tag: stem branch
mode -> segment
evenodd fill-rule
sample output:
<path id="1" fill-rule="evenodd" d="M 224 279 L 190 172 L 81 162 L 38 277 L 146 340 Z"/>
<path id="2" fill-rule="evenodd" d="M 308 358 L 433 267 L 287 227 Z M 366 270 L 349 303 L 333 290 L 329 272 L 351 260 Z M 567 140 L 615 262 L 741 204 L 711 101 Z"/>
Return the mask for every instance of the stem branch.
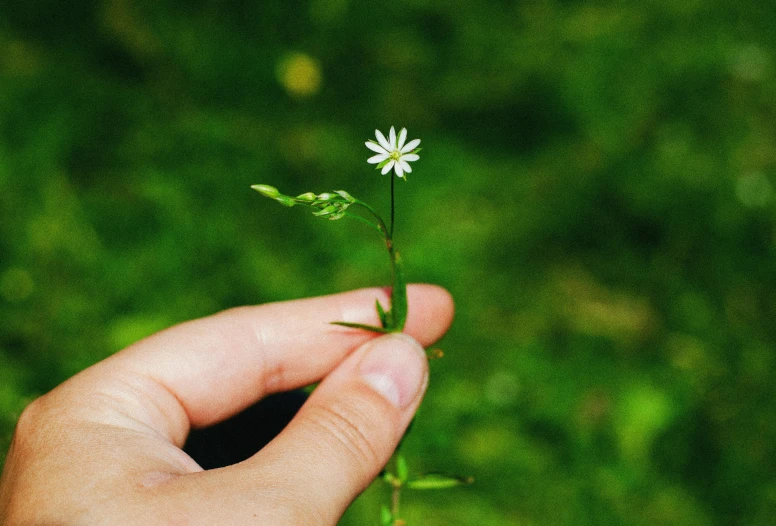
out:
<path id="1" fill-rule="evenodd" d="M 375 219 L 377 222 L 378 229 L 381 231 L 385 239 L 386 245 L 389 251 L 392 252 L 392 237 L 391 232 L 386 226 L 383 220 L 372 207 L 360 200 L 356 199 L 354 202 L 354 204 L 361 206 L 367 210 Z"/>

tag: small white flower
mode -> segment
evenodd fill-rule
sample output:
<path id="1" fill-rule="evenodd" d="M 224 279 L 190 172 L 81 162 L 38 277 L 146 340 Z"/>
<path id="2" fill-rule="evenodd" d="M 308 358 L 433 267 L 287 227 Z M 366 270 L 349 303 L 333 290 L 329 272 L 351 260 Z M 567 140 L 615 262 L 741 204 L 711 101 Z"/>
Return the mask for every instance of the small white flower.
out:
<path id="1" fill-rule="evenodd" d="M 378 142 L 368 141 L 365 143 L 368 148 L 378 154 L 369 158 L 367 162 L 371 164 L 378 164 L 388 161 L 382 168 L 382 174 L 386 174 L 393 168 L 398 177 L 406 178 L 405 174 L 413 171 L 408 163 L 419 159 L 419 156 L 413 152 L 420 143 L 420 139 L 415 139 L 405 144 L 407 133 L 406 128 L 402 128 L 398 137 L 398 141 L 394 127 L 391 127 L 388 139 L 377 129 L 375 132 Z"/>

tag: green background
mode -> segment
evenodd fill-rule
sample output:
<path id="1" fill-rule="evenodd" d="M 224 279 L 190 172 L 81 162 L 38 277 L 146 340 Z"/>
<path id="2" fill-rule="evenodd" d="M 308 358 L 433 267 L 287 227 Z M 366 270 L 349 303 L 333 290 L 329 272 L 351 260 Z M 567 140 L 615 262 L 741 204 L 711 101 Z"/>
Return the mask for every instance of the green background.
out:
<path id="1" fill-rule="evenodd" d="M 389 180 L 367 166 L 364 141 L 394 125 L 422 139 L 423 152 L 408 180 L 397 185 L 397 238 L 410 280 L 442 284 L 457 298 L 457 320 L 441 345 L 447 356 L 432 363 L 432 385 L 406 449 L 412 471 L 439 469 L 476 477 L 475 485 L 461 489 L 404 495 L 410 525 L 769 524 L 776 513 L 776 193 L 776 12 L 771 2 L 710 0 L 429 2 L 147 0 L 15 1 L 0 2 L 0 450 L 6 451 L 15 420 L 26 403 L 88 365 L 161 328 L 233 306 L 296 298 L 389 283 L 389 266 L 378 237 L 356 222 L 318 220 L 303 209 L 284 209 L 248 189 L 254 183 L 269 183 L 288 193 L 344 189 L 386 212 Z M 342 524 L 375 524 L 386 490 L 376 485 L 354 504 Z"/>

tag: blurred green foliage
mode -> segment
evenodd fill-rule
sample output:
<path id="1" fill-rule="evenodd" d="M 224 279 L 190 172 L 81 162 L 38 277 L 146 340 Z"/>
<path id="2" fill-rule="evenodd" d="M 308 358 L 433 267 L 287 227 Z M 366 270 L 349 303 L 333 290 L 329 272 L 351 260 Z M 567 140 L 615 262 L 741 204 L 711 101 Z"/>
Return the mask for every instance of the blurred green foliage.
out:
<path id="1" fill-rule="evenodd" d="M 199 0 L 85 0 L 73 3 L 11 0 L 0 4 L 0 449 L 6 451 L 15 420 L 26 403 L 84 367 L 161 328 L 236 305 L 282 300 L 388 283 L 389 272 L 381 244 L 362 225 L 319 221 L 302 212 L 281 210 L 249 189 L 252 183 L 270 183 L 289 193 L 342 188 L 386 210 L 388 181 L 365 163 L 374 127 L 406 126 L 425 148 L 408 182 L 398 184 L 397 236 L 410 280 L 439 283 L 455 294 L 458 319 L 442 346 L 447 356 L 432 364 L 432 385 L 405 451 L 412 470 L 438 469 L 475 476 L 475 485 L 446 492 L 407 494 L 404 499 L 409 524 L 768 524 L 776 513 L 776 207 L 776 11 L 770 1 L 652 0 L 642 2 L 543 0 L 481 2 L 408 0 L 375 4 L 345 0 L 266 2 Z M 343 524 L 376 524 L 386 490 L 376 485 L 347 514 Z"/>

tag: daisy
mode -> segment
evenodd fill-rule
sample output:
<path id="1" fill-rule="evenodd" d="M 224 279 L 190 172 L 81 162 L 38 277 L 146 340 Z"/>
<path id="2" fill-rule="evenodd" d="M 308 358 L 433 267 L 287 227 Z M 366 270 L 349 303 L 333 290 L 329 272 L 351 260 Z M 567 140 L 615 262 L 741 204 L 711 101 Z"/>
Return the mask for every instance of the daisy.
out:
<path id="1" fill-rule="evenodd" d="M 387 139 L 379 130 L 375 130 L 376 137 L 378 142 L 370 140 L 365 143 L 368 148 L 378 154 L 369 158 L 367 162 L 371 164 L 378 164 L 378 168 L 382 167 L 382 174 L 387 174 L 392 168 L 398 177 L 406 179 L 405 174 L 413 171 L 408 163 L 419 159 L 415 149 L 420 143 L 420 139 L 414 139 L 405 144 L 407 136 L 407 132 L 406 128 L 402 128 L 398 137 L 398 142 L 394 127 L 391 128 Z"/>

